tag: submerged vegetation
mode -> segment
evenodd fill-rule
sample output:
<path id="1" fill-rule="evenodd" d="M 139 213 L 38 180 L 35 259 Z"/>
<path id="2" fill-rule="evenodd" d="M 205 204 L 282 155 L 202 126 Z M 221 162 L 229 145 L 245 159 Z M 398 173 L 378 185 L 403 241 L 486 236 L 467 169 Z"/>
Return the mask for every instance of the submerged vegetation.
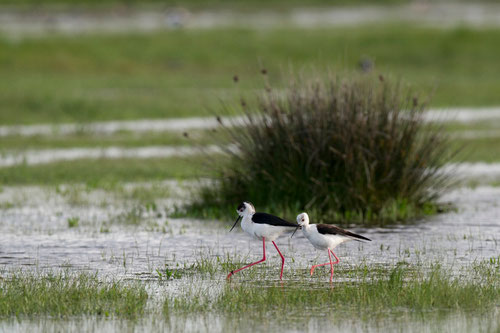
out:
<path id="1" fill-rule="evenodd" d="M 226 149 L 231 161 L 222 165 L 213 163 L 218 172 L 217 185 L 203 188 L 200 201 L 194 204 L 195 208 L 221 206 L 232 212 L 235 202 L 250 201 L 261 209 L 283 212 L 314 211 L 315 215 L 341 221 L 357 221 L 374 222 L 405 219 L 437 211 L 436 198 L 450 184 L 450 174 L 442 172 L 440 168 L 453 156 L 447 135 L 439 127 L 425 122 L 423 116 L 425 105 L 405 85 L 382 78 L 366 76 L 347 80 L 336 79 L 318 80 L 304 83 L 299 77 L 283 92 L 269 88 L 254 106 L 243 101 L 244 127 L 222 126 L 232 140 L 232 149 Z"/>
<path id="2" fill-rule="evenodd" d="M 308 308 L 326 304 L 338 311 L 347 312 L 352 310 L 377 312 L 398 309 L 405 309 L 409 311 L 421 311 L 434 309 L 449 310 L 477 310 L 480 305 L 483 311 L 488 310 L 498 302 L 500 295 L 500 287 L 498 278 L 488 279 L 481 281 L 463 282 L 446 274 L 442 268 L 436 267 L 426 276 L 420 276 L 421 272 L 413 272 L 406 268 L 397 267 L 387 272 L 386 276 L 382 275 L 373 280 L 365 279 L 358 283 L 337 283 L 334 288 L 314 289 L 305 293 L 302 288 L 292 288 L 284 290 L 276 286 L 262 289 L 258 288 L 250 289 L 240 286 L 223 295 L 221 303 L 233 311 L 246 311 L 259 309 L 259 311 L 285 311 L 290 312 L 300 310 L 295 307 L 299 305 Z"/>
<path id="3" fill-rule="evenodd" d="M 265 283 L 228 283 L 220 286 L 217 277 L 242 258 L 219 258 L 215 260 L 203 257 L 190 267 L 157 269 L 157 277 L 161 285 L 172 279 L 184 279 L 184 286 L 171 295 L 155 292 L 150 297 L 143 284 L 101 280 L 93 273 L 48 273 L 40 274 L 24 272 L 3 273 L 0 282 L 0 317 L 5 318 L 13 316 L 47 316 L 59 318 L 80 315 L 86 315 L 132 319 L 142 315 L 162 315 L 168 319 L 172 316 L 205 313 L 231 316 L 236 313 L 247 313 L 250 317 L 270 318 L 284 312 L 296 316 L 296 320 L 312 318 L 304 310 L 317 316 L 336 314 L 357 314 L 365 320 L 380 314 L 389 315 L 404 312 L 419 313 L 424 316 L 431 310 L 447 311 L 464 311 L 468 313 L 488 313 L 494 310 L 500 301 L 500 267 L 497 259 L 469 265 L 456 274 L 437 264 L 426 266 L 401 262 L 391 267 L 365 264 L 355 267 L 339 269 L 333 284 L 316 281 L 308 278 L 308 270 L 299 270 L 293 273 L 293 278 L 283 284 L 277 284 L 272 281 Z M 201 278 L 208 283 L 191 283 Z M 152 301 L 151 306 L 147 306 L 148 299 Z M 266 272 L 270 267 L 262 266 Z M 159 308 L 157 301 L 164 305 Z"/>
<path id="4" fill-rule="evenodd" d="M 380 314 L 407 312 L 419 312 L 423 314 L 431 310 L 449 311 L 486 312 L 494 310 L 500 300 L 500 272 L 498 266 L 486 262 L 469 266 L 462 276 L 454 276 L 440 265 L 435 265 L 425 268 L 417 265 L 400 264 L 393 268 L 368 266 L 364 265 L 347 271 L 340 271 L 333 284 L 320 284 L 302 281 L 288 281 L 284 286 L 271 283 L 267 285 L 247 283 L 234 285 L 230 284 L 224 285 L 219 295 L 212 296 L 205 291 L 200 291 L 195 288 L 186 296 L 166 299 L 163 309 L 167 315 L 174 313 L 194 313 L 208 310 L 227 314 L 236 313 L 245 313 L 257 316 L 274 316 L 279 313 L 300 316 L 304 309 L 317 315 L 336 313 L 348 314 L 357 313 L 364 317 Z"/>

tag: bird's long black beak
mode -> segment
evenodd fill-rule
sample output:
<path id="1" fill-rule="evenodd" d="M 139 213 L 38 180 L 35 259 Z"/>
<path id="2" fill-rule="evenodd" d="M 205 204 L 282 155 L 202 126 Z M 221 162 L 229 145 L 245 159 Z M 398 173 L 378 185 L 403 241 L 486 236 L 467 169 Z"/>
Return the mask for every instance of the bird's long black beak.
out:
<path id="1" fill-rule="evenodd" d="M 296 232 L 297 230 L 301 228 L 301 226 L 297 226 L 293 233 L 292 234 L 290 238 L 292 238 Z"/>
<path id="2" fill-rule="evenodd" d="M 230 228 L 230 232 L 233 230 L 236 225 L 240 220 L 242 217 L 240 216 L 239 215 L 235 222 L 231 229 Z"/>

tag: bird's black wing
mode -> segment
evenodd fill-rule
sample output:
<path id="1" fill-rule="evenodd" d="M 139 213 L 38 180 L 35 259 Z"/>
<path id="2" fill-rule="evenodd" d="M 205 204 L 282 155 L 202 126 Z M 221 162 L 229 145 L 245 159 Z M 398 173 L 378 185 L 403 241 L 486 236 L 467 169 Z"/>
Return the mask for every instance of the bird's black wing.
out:
<path id="1" fill-rule="evenodd" d="M 325 234 L 339 235 L 351 237 L 357 239 L 371 241 L 371 240 L 363 236 L 356 234 L 333 225 L 323 224 L 317 224 L 317 230 L 320 234 L 327 235 Z"/>
<path id="2" fill-rule="evenodd" d="M 257 212 L 252 216 L 252 220 L 254 223 L 263 224 L 268 224 L 274 226 L 294 227 L 294 228 L 298 227 L 298 225 L 287 221 L 276 216 L 265 213 L 261 213 Z"/>

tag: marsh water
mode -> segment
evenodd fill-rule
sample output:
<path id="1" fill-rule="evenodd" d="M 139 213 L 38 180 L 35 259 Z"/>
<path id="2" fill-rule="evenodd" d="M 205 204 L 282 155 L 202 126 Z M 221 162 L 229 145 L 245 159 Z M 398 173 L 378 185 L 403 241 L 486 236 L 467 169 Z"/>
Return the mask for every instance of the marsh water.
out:
<path id="1" fill-rule="evenodd" d="M 214 116 L 209 117 L 172 118 L 166 119 L 139 119 L 131 121 L 122 120 L 72 124 L 73 123 L 53 124 L 17 125 L 0 125 L 0 137 L 12 135 L 26 136 L 47 135 L 67 135 L 79 133 L 106 134 L 111 134 L 122 131 L 137 133 L 150 132 L 181 131 L 190 130 L 213 129 L 219 127 L 220 123 Z M 496 107 L 472 108 L 450 108 L 430 109 L 424 115 L 425 121 L 438 122 L 447 122 L 451 121 L 468 124 L 483 121 L 494 121 L 500 119 L 500 108 Z M 239 125 L 244 125 L 245 118 L 240 116 L 220 117 L 220 119 L 226 126 Z"/>
<path id="2" fill-rule="evenodd" d="M 220 271 L 203 278 L 189 277 L 160 281 L 159 272 L 166 269 L 186 268 L 200 260 L 233 257 L 244 263 L 260 259 L 262 255 L 261 242 L 246 235 L 239 228 L 229 233 L 230 221 L 182 219 L 169 217 L 176 200 L 169 198 L 158 200 L 154 206 L 138 205 L 101 190 L 74 191 L 52 187 L 4 187 L 0 195 L 0 269 L 5 271 L 28 270 L 40 272 L 57 270 L 84 271 L 96 272 L 101 278 L 145 282 L 153 295 L 152 302 L 163 295 L 180 293 L 194 283 L 216 294 L 225 283 L 226 272 Z M 475 188 L 461 188 L 453 190 L 440 200 L 453 203 L 457 209 L 409 224 L 369 228 L 350 227 L 350 229 L 369 238 L 372 242 L 350 242 L 339 246 L 335 252 L 340 259 L 340 270 L 366 263 L 375 265 L 392 266 L 400 262 L 415 263 L 438 262 L 458 274 L 460 268 L 470 263 L 498 258 L 500 254 L 500 188 L 484 186 Z M 464 315 L 445 313 L 430 321 L 406 313 L 400 316 L 365 320 L 334 320 L 329 316 L 316 316 L 305 313 L 299 324 L 289 325 L 281 320 L 260 322 L 261 328 L 315 331 L 335 327 L 344 331 L 376 331 L 399 327 L 397 322 L 416 331 L 488 331 L 500 328 L 496 314 L 470 318 Z M 231 330 L 235 325 L 244 330 L 252 330 L 255 324 L 244 319 L 200 315 L 193 318 L 174 318 L 167 322 L 146 317 L 132 323 L 125 321 L 107 321 L 92 317 L 69 320 L 13 320 L 0 322 L 0 329 L 21 331 L 46 330 L 78 331 L 82 326 L 92 330 L 120 330 L 124 328 L 139 330 L 187 329 L 191 331 L 220 330 Z M 304 273 L 312 264 L 329 261 L 327 254 L 315 250 L 299 232 L 292 238 L 286 233 L 276 242 L 287 259 L 283 284 L 303 284 L 305 291 L 310 287 L 323 287 L 328 281 L 328 272 L 319 269 L 314 277 L 304 279 Z M 266 270 L 258 276 L 259 283 L 279 284 L 280 260 L 274 248 L 268 244 Z M 255 277 L 244 273 L 234 277 L 233 283 L 255 283 Z M 164 186 L 176 187 L 174 182 Z"/>

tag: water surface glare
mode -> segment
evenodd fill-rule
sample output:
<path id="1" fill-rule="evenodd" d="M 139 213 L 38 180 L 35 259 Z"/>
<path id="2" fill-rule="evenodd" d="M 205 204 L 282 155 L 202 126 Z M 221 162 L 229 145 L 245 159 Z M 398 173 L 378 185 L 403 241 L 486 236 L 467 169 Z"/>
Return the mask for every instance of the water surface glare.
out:
<path id="1" fill-rule="evenodd" d="M 230 318 L 218 315 L 197 316 L 197 317 L 184 316 L 163 320 L 153 316 L 147 316 L 136 321 L 118 320 L 113 320 L 91 317 L 64 320 L 50 319 L 28 319 L 20 321 L 16 319 L 0 321 L 0 331 L 17 332 L 52 332 L 64 330 L 64 332 L 130 332 L 134 331 L 145 332 L 260 332 L 272 329 L 282 332 L 405 332 L 413 333 L 432 332 L 451 332 L 455 333 L 484 332 L 497 332 L 500 327 L 499 310 L 478 318 L 462 313 L 434 313 L 425 318 L 410 313 L 401 313 L 397 317 L 391 316 L 378 317 L 367 321 L 360 321 L 355 318 L 333 313 L 328 317 L 319 320 L 315 317 L 290 319 L 282 318 L 280 327 L 277 327 L 267 320 L 252 320 L 244 317 Z"/>
<path id="2" fill-rule="evenodd" d="M 244 234 L 239 227 L 229 234 L 230 222 L 211 221 L 187 219 L 173 219 L 168 216 L 170 200 L 161 201 L 157 208 L 149 210 L 145 209 L 134 211 L 135 206 L 126 201 L 114 200 L 104 201 L 105 193 L 95 192 L 96 200 L 79 205 L 71 204 L 63 194 L 52 193 L 48 190 L 36 191 L 34 187 L 19 187 L 15 192 L 4 188 L 4 195 L 0 195 L 3 205 L 0 211 L 0 265 L 9 268 L 31 265 L 41 268 L 72 266 L 95 270 L 104 275 L 129 276 L 151 273 L 166 263 L 182 265 L 192 263 L 204 253 L 213 256 L 240 254 L 247 255 L 252 259 L 261 257 L 261 243 Z M 455 202 L 457 210 L 410 224 L 365 229 L 357 227 L 351 229 L 368 237 L 374 241 L 365 243 L 353 241 L 342 245 L 336 251 L 341 259 L 341 265 L 355 265 L 363 261 L 390 265 L 401 259 L 410 262 L 440 260 L 454 266 L 497 256 L 500 252 L 500 188 L 490 187 L 479 187 L 474 189 L 462 188 L 451 192 L 441 200 Z M 294 262 L 288 261 L 287 266 L 291 268 L 305 268 L 314 261 L 327 259 L 326 253 L 315 251 L 299 231 L 292 240 L 287 234 L 278 239 L 277 243 L 283 250 L 286 257 L 294 257 Z M 268 247 L 269 265 L 277 265 L 277 256 L 273 246 Z M 78 226 L 70 228 L 67 220 L 78 216 Z M 130 214 L 135 214 L 133 223 L 127 220 Z"/>
<path id="3" fill-rule="evenodd" d="M 216 117 L 210 117 L 171 118 L 163 119 L 139 119 L 130 121 L 124 120 L 82 123 L 45 124 L 27 125 L 4 125 L 0 126 L 0 137 L 13 135 L 28 136 L 45 135 L 43 136 L 60 135 L 68 135 L 79 133 L 112 134 L 121 131 L 129 131 L 134 133 L 151 132 L 160 132 L 211 129 L 219 127 L 220 124 Z M 482 121 L 494 121 L 500 119 L 500 107 L 484 107 L 480 108 L 451 108 L 431 109 L 425 112 L 424 119 L 430 122 L 449 122 L 470 123 Z M 234 117 L 221 117 L 220 120 L 227 126 L 239 126 L 245 124 L 245 118 L 241 116 Z"/>

